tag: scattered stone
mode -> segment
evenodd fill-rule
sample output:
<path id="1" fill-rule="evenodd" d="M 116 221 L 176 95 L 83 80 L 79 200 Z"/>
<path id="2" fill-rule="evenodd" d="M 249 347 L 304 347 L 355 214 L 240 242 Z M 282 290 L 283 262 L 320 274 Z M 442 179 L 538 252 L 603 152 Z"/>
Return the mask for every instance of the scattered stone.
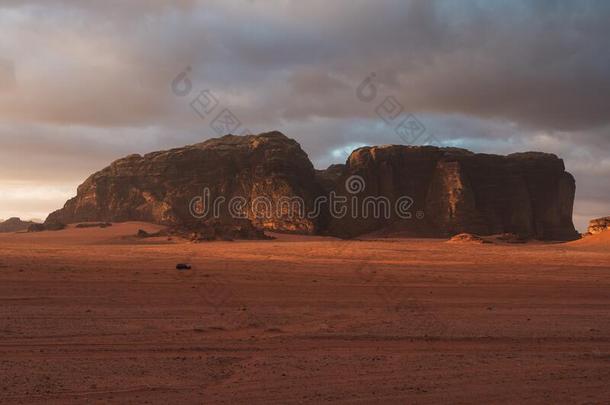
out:
<path id="1" fill-rule="evenodd" d="M 183 237 L 195 243 L 201 242 L 218 241 L 232 241 L 237 239 L 244 240 L 274 239 L 272 237 L 266 236 L 263 230 L 254 226 L 251 221 L 244 219 L 235 219 L 230 221 L 222 220 L 209 220 L 196 225 L 181 227 L 176 227 L 172 229 L 172 233 Z"/>
<path id="2" fill-rule="evenodd" d="M 180 263 L 176 265 L 176 269 L 179 270 L 190 270 L 191 268 L 192 267 L 188 264 L 184 263 Z"/>
<path id="3" fill-rule="evenodd" d="M 479 236 L 467 233 L 462 233 L 452 237 L 448 242 L 453 243 L 468 243 L 487 244 L 491 243 L 490 241 L 486 240 Z"/>
<path id="4" fill-rule="evenodd" d="M 57 231 L 62 230 L 66 228 L 66 226 L 64 223 L 58 222 L 45 222 L 45 224 L 44 225 L 46 230 L 51 231 Z"/>
<path id="5" fill-rule="evenodd" d="M 39 224 L 33 224 L 28 227 L 27 232 L 32 232 L 53 231 L 57 231 L 62 230 L 66 228 L 66 225 L 62 223 L 50 222 L 51 223 Z"/>
<path id="6" fill-rule="evenodd" d="M 43 224 L 33 224 L 28 227 L 27 232 L 41 232 L 46 230 L 45 225 Z"/>
<path id="7" fill-rule="evenodd" d="M 164 237 L 168 235 L 167 231 L 163 230 L 156 232 L 151 233 L 141 229 L 139 229 L 136 235 L 137 237 L 142 238 Z"/>
<path id="8" fill-rule="evenodd" d="M 515 234 L 513 233 L 504 233 L 496 237 L 496 240 L 501 241 L 507 243 L 512 243 L 519 244 L 526 243 L 528 242 L 528 238 L 524 236 Z"/>
<path id="9" fill-rule="evenodd" d="M 101 222 L 97 223 L 80 223 L 75 226 L 77 228 L 93 228 L 95 227 L 104 228 L 112 226 L 112 223 L 108 222 Z"/>
<path id="10" fill-rule="evenodd" d="M 140 228 L 137 232 L 136 236 L 140 238 L 145 238 L 150 237 L 150 233 L 141 229 Z"/>

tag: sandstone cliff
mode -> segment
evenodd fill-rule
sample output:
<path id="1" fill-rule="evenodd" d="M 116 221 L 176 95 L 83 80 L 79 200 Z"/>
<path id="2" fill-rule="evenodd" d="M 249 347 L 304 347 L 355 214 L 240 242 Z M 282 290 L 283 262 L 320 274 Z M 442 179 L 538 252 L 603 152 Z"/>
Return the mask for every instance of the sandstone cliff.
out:
<path id="1" fill-rule="evenodd" d="M 249 227 L 242 221 L 234 220 L 229 213 L 228 202 L 234 197 L 241 196 L 245 198 L 245 206 L 240 211 L 246 214 L 254 226 L 271 230 L 310 233 L 316 232 L 316 221 L 305 218 L 296 218 L 288 214 L 271 210 L 263 215 L 254 215 L 252 203 L 258 196 L 260 203 L 254 209 L 264 210 L 264 200 L 276 201 L 283 196 L 296 196 L 302 198 L 309 209 L 314 197 L 322 192 L 315 180 L 315 171 L 307 156 L 296 141 L 289 139 L 277 131 L 253 136 L 237 136 L 229 135 L 198 144 L 170 150 L 150 153 L 143 156 L 133 155 L 117 160 L 108 167 L 90 176 L 78 189 L 77 196 L 66 203 L 64 208 L 52 213 L 45 222 L 66 223 L 96 221 L 118 221 L 139 220 L 174 226 L 201 227 L 202 222 L 213 227 Z M 203 197 L 206 187 L 209 191 L 210 202 L 221 196 L 225 202 L 218 206 L 218 217 L 210 220 L 192 217 L 190 202 L 197 196 Z"/>
<path id="2" fill-rule="evenodd" d="M 391 210 L 391 218 L 371 218 L 354 221 L 349 218 L 333 219 L 328 227 L 330 233 L 351 236 L 383 229 L 396 233 L 418 236 L 449 236 L 465 232 L 483 235 L 509 233 L 545 240 L 571 240 L 579 237 L 571 221 L 575 190 L 575 179 L 566 171 L 562 160 L 551 154 L 533 152 L 513 154 L 508 156 L 477 154 L 461 149 L 451 148 L 392 146 L 360 148 L 352 153 L 337 184 L 338 189 L 345 190 L 344 181 L 355 175 L 364 178 L 366 187 L 359 196 L 387 196 L 393 204 L 403 196 L 411 196 L 412 202 L 407 217 L 399 216 L 396 210 Z"/>
<path id="3" fill-rule="evenodd" d="M 505 156 L 477 154 L 461 149 L 449 148 L 397 146 L 364 147 L 354 151 L 344 165 L 334 165 L 326 170 L 315 170 L 300 145 L 277 131 L 258 135 L 241 137 L 230 135 L 186 147 L 123 158 L 88 178 L 78 189 L 77 196 L 67 202 L 64 208 L 51 214 L 46 223 L 138 220 L 189 228 L 226 229 L 238 237 L 258 237 L 257 229 L 350 237 L 372 232 L 403 235 L 445 237 L 465 232 L 484 235 L 506 233 L 547 240 L 570 240 L 578 237 L 571 220 L 575 188 L 574 178 L 565 171 L 563 161 L 554 155 L 531 152 Z M 358 202 L 346 215 L 330 215 L 330 194 Z M 242 198 L 245 218 L 236 219 L 226 205 L 234 197 Z M 220 196 L 224 203 L 213 218 L 193 215 L 210 211 L 212 202 Z M 386 207 L 374 205 L 380 196 L 388 200 L 388 215 L 384 215 Z M 209 200 L 202 198 L 193 206 L 194 197 L 203 195 L 204 189 L 209 190 Z M 294 210 L 294 200 L 303 201 L 298 212 Z M 360 183 L 354 188 L 348 183 L 353 180 Z"/>

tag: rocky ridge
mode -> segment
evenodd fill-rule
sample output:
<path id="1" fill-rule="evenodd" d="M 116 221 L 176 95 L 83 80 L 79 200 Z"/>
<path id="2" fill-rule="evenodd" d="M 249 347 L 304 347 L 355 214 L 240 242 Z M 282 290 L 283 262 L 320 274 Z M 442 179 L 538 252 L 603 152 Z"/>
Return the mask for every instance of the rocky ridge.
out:
<path id="1" fill-rule="evenodd" d="M 18 232 L 26 230 L 32 225 L 36 223 L 30 221 L 23 221 L 19 218 L 13 217 L 1 222 L 0 223 L 0 233 Z"/>
<path id="2" fill-rule="evenodd" d="M 223 234 L 238 238 L 262 238 L 261 230 L 310 234 L 325 234 L 349 238 L 369 233 L 415 236 L 446 237 L 466 232 L 481 235 L 509 233 L 523 237 L 550 240 L 570 240 L 578 237 L 571 220 L 576 182 L 556 155 L 537 152 L 519 153 L 506 156 L 473 153 L 464 149 L 393 145 L 366 147 L 355 150 L 344 165 L 334 165 L 325 170 L 316 170 L 298 143 L 278 132 L 241 136 L 230 135 L 181 148 L 125 157 L 89 177 L 78 189 L 76 196 L 47 218 L 46 223 L 145 221 L 192 230 L 210 238 Z M 331 196 L 340 196 L 356 202 L 357 213 L 350 209 L 346 216 L 336 215 L 331 208 Z M 243 217 L 237 218 L 228 201 L 239 200 Z M 381 196 L 391 208 L 385 216 L 385 206 L 375 206 L 373 201 Z M 294 209 L 294 201 L 300 201 L 299 209 Z"/>

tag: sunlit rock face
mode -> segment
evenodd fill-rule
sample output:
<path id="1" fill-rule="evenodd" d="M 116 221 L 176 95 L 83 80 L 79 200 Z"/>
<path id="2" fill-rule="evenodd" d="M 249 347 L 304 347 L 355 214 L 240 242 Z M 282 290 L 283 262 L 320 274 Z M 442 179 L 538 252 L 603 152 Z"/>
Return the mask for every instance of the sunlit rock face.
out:
<path id="1" fill-rule="evenodd" d="M 186 228 L 230 229 L 232 233 L 244 237 L 262 235 L 258 230 L 331 235 L 349 238 L 364 234 L 444 237 L 466 232 L 481 235 L 512 233 L 525 237 L 549 240 L 570 240 L 578 237 L 571 220 L 575 189 L 574 178 L 565 171 L 563 161 L 555 155 L 531 152 L 506 156 L 479 154 L 456 148 L 417 147 L 396 145 L 359 148 L 353 152 L 345 164 L 332 166 L 325 170 L 315 170 L 298 143 L 277 131 L 253 136 L 226 136 L 186 147 L 123 158 L 88 178 L 78 189 L 77 196 L 47 218 L 47 223 L 69 223 L 91 221 L 119 221 L 138 220 Z M 347 198 L 349 211 L 343 217 L 332 211 L 329 202 L 331 194 Z M 235 218 L 228 203 L 236 198 L 241 199 L 243 218 Z M 386 199 L 389 210 L 385 216 L 384 207 L 374 206 L 380 198 Z"/>
<path id="2" fill-rule="evenodd" d="M 608 217 L 605 217 L 594 219 L 589 222 L 588 231 L 588 233 L 593 234 L 598 234 L 608 230 L 610 230 L 610 216 L 606 216 Z"/>
<path id="3" fill-rule="evenodd" d="M 237 136 L 229 135 L 198 144 L 170 150 L 150 153 L 144 156 L 132 155 L 116 161 L 106 168 L 94 174 L 78 187 L 77 196 L 66 203 L 63 209 L 52 213 L 46 222 L 123 221 L 136 220 L 176 226 L 196 227 L 210 223 L 232 226 L 241 221 L 233 220 L 229 210 L 229 202 L 236 197 L 244 198 L 244 206 L 235 211 L 245 214 L 255 227 L 271 230 L 311 234 L 318 231 L 316 218 L 309 219 L 302 215 L 295 215 L 288 209 L 290 201 L 280 202 L 281 197 L 298 197 L 303 203 L 302 211 L 311 210 L 312 200 L 322 192 L 316 180 L 313 166 L 298 143 L 278 132 L 273 132 L 252 136 Z M 218 214 L 215 218 L 211 204 L 217 202 Z M 208 199 L 203 199 L 206 188 L 209 192 Z M 201 197 L 197 204 L 192 205 L 192 200 Z M 211 211 L 204 216 L 206 207 Z M 268 210 L 267 202 L 272 202 Z"/>

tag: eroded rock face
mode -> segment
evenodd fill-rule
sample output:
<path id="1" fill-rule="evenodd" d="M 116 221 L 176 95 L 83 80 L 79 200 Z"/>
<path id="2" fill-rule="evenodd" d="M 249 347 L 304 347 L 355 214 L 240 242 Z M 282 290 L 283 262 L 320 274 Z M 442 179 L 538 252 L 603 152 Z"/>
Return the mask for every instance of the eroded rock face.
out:
<path id="1" fill-rule="evenodd" d="M 278 132 L 272 132 L 253 136 L 237 136 L 229 135 L 186 147 L 140 155 L 132 155 L 116 161 L 106 168 L 94 174 L 79 186 L 77 196 L 66 203 L 64 208 L 51 214 L 46 221 L 66 223 L 100 221 L 115 222 L 135 220 L 196 229 L 210 227 L 218 228 L 218 223 L 226 223 L 229 229 L 236 223 L 230 215 L 228 203 L 233 197 L 244 197 L 245 206 L 240 209 L 256 227 L 270 230 L 296 232 L 310 234 L 318 231 L 316 221 L 301 216 L 297 217 L 278 205 L 267 211 L 266 201 L 278 203 L 281 197 L 297 197 L 302 198 L 308 210 L 316 195 L 321 194 L 312 164 L 297 142 Z M 206 206 L 212 210 L 211 203 L 218 201 L 218 218 L 208 219 L 214 213 L 204 216 Z M 203 198 L 206 187 L 209 192 L 209 201 Z M 190 203 L 197 197 L 201 197 L 195 206 Z M 266 210 L 263 215 L 255 215 L 256 211 Z M 222 205 L 217 197 L 224 199 Z M 198 217 L 192 216 L 193 209 Z"/>
<path id="2" fill-rule="evenodd" d="M 610 229 L 610 216 L 606 216 L 608 217 L 605 217 L 594 219 L 589 222 L 588 231 L 588 233 L 593 234 L 598 234 Z"/>
<path id="3" fill-rule="evenodd" d="M 534 152 L 514 154 L 507 156 L 476 154 L 462 149 L 448 148 L 399 146 L 363 147 L 353 152 L 348 160 L 343 173 L 338 180 L 336 188 L 348 194 L 344 185 L 353 175 L 365 179 L 366 187 L 358 196 L 364 198 L 375 196 L 386 196 L 393 205 L 404 196 L 411 197 L 410 215 L 400 215 L 395 206 L 389 218 L 367 218 L 355 221 L 348 217 L 331 220 L 328 228 L 330 233 L 348 237 L 360 234 L 384 230 L 389 234 L 444 237 L 464 233 L 483 235 L 511 233 L 525 237 L 547 240 L 570 240 L 579 238 L 571 220 L 576 185 L 573 177 L 565 171 L 563 161 L 554 155 Z"/>
<path id="4" fill-rule="evenodd" d="M 261 229 L 277 231 L 332 235 L 349 238 L 364 234 L 445 237 L 466 232 L 479 235 L 510 233 L 520 237 L 550 240 L 570 240 L 578 237 L 571 220 L 575 189 L 574 179 L 565 169 L 562 160 L 551 154 L 530 152 L 506 156 L 479 154 L 456 148 L 414 147 L 397 145 L 361 148 L 353 152 L 344 165 L 334 165 L 325 170 L 315 170 L 300 145 L 277 131 L 253 136 L 240 137 L 229 135 L 194 145 L 145 155 L 132 155 L 117 161 L 89 178 L 79 187 L 77 196 L 67 202 L 64 208 L 50 215 L 46 223 L 61 223 L 140 220 L 178 227 L 202 234 L 231 234 L 237 237 L 262 237 Z M 331 208 L 331 195 L 344 197 L 349 204 L 356 199 L 356 213 L 349 206 L 345 216 L 337 215 Z M 244 218 L 234 218 L 227 205 L 233 197 L 242 198 Z M 217 212 L 211 205 L 218 197 L 225 200 Z M 298 211 L 292 205 L 295 199 L 304 203 Z M 209 201 L 204 198 L 204 189 L 209 190 Z M 213 212 L 213 219 L 199 214 Z M 321 198 L 326 201 L 318 207 L 316 200 Z"/>

